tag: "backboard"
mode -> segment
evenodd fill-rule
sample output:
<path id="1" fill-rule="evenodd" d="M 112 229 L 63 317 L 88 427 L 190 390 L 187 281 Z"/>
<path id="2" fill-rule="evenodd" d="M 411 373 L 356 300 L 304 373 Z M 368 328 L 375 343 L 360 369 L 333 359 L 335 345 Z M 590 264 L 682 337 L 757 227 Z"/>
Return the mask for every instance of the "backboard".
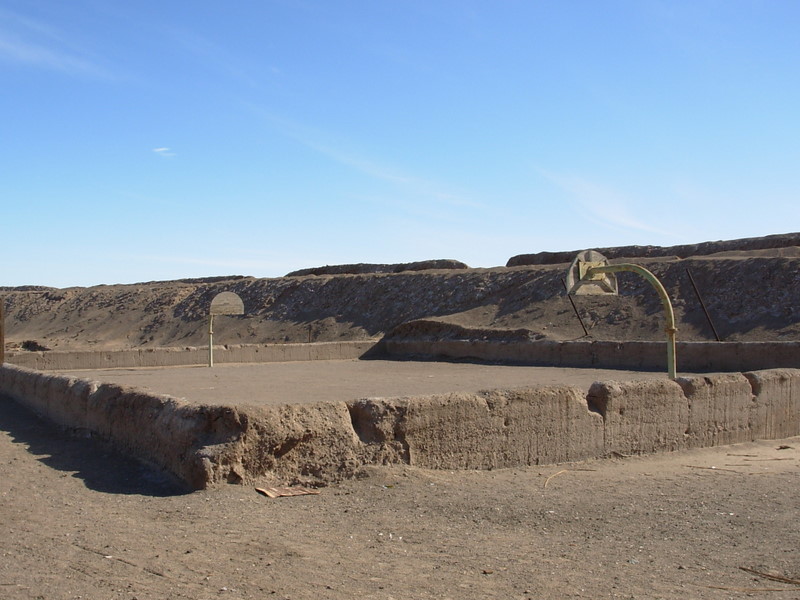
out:
<path id="1" fill-rule="evenodd" d="M 244 314 L 244 307 L 242 299 L 236 294 L 232 292 L 221 292 L 214 297 L 210 306 L 210 315 L 240 315 Z"/>
<path id="2" fill-rule="evenodd" d="M 613 273 L 598 273 L 587 275 L 590 268 L 609 265 L 608 260 L 599 252 L 592 250 L 587 250 L 579 253 L 573 261 L 569 268 L 566 279 L 566 286 L 569 294 L 576 295 L 618 295 L 618 289 L 616 277 Z"/>

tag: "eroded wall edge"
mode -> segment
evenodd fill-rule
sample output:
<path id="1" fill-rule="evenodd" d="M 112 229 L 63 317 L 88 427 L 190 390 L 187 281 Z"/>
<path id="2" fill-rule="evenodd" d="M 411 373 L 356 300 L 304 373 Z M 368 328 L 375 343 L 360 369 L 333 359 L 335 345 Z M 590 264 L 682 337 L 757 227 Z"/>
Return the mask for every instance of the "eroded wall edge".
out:
<path id="1" fill-rule="evenodd" d="M 8 365 L 0 366 L 0 395 L 14 400 L 65 427 L 91 432 L 130 454 L 172 472 L 195 490 L 220 482 L 243 483 L 266 480 L 283 483 L 324 484 L 354 476 L 363 465 L 404 464 L 443 469 L 485 469 L 566 462 L 613 455 L 651 453 L 800 435 L 800 369 L 779 369 L 652 380 L 595 382 L 588 391 L 568 385 L 394 398 L 367 398 L 350 401 L 263 407 L 198 405 L 113 384 L 104 384 Z"/>
<path id="2" fill-rule="evenodd" d="M 635 370 L 666 370 L 667 358 L 666 342 L 652 341 L 593 341 L 589 340 L 557 341 L 551 340 L 509 341 L 464 339 L 436 340 L 410 338 L 386 338 L 384 349 L 388 355 L 396 357 L 413 357 L 484 360 L 510 363 L 585 368 L 613 368 Z M 776 368 L 800 368 L 800 342 L 708 342 L 678 341 L 676 352 L 678 372 L 698 372 L 745 371 Z"/>
<path id="3" fill-rule="evenodd" d="M 153 367 L 203 365 L 208 363 L 208 346 L 201 347 L 167 348 L 145 348 L 125 350 L 91 351 L 63 351 L 16 352 L 6 356 L 6 362 L 23 367 L 47 371 L 83 369 Z M 378 339 L 358 341 L 272 344 L 237 344 L 214 346 L 214 360 L 216 364 L 233 363 L 288 362 L 295 361 L 328 360 L 361 358 L 379 351 L 381 347 Z"/>

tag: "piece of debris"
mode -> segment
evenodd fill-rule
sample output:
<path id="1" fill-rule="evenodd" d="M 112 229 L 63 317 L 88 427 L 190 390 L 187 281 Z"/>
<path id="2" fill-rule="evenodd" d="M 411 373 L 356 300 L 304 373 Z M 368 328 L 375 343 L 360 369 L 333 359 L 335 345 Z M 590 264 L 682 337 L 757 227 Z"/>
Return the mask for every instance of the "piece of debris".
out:
<path id="1" fill-rule="evenodd" d="M 760 571 L 745 567 L 740 566 L 739 569 L 744 571 L 758 576 L 764 578 L 774 581 L 796 585 L 800 585 L 800 580 L 786 577 L 776 574 L 768 573 Z"/>
<path id="2" fill-rule="evenodd" d="M 298 486 L 296 487 L 267 487 L 263 488 L 257 487 L 254 489 L 259 493 L 270 498 L 286 497 L 306 495 L 317 495 L 321 493 L 317 490 Z"/>
<path id="3" fill-rule="evenodd" d="M 566 470 L 561 470 L 549 476 L 546 480 L 544 484 L 544 488 L 546 488 L 550 480 L 555 477 L 568 471 Z"/>
<path id="4" fill-rule="evenodd" d="M 749 593 L 772 592 L 781 592 L 792 591 L 791 588 L 749 588 L 739 587 L 717 586 L 707 585 L 703 587 L 714 589 L 728 591 L 732 591 Z"/>
<path id="5" fill-rule="evenodd" d="M 729 472 L 740 473 L 742 472 L 731 469 L 719 468 L 715 466 L 705 467 L 707 466 L 685 465 L 684 466 L 688 468 L 699 469 L 719 471 L 724 471 Z"/>
<path id="6" fill-rule="evenodd" d="M 777 450 L 780 450 L 793 449 L 793 447 L 786 445 L 779 445 L 781 446 L 777 447 Z"/>

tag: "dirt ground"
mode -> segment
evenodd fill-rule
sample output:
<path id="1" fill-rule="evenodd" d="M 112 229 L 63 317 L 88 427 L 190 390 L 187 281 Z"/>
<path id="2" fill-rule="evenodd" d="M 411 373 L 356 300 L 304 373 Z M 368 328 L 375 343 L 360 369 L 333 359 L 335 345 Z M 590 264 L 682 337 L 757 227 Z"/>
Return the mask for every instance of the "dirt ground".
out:
<path id="1" fill-rule="evenodd" d="M 652 379 L 665 379 L 667 373 L 604 369 L 567 368 L 435 361 L 360 360 L 358 359 L 248 364 L 221 364 L 210 368 L 206 366 L 85 370 L 65 371 L 61 373 L 84 379 L 122 384 L 199 403 L 265 405 L 327 401 L 345 401 L 373 397 L 398 397 L 453 392 L 475 392 L 495 388 L 509 389 L 542 385 L 570 384 L 588 390 L 593 381 Z"/>
<path id="2" fill-rule="evenodd" d="M 359 479 L 323 489 L 319 495 L 270 499 L 245 486 L 228 485 L 185 495 L 162 476 L 90 440 L 70 437 L 10 402 L 2 401 L 0 413 L 0 597 L 10 599 L 150 599 L 285 598 L 297 599 L 630 598 L 800 598 L 800 585 L 770 580 L 742 568 L 800 581 L 800 438 L 651 456 L 483 472 L 440 472 L 409 468 L 368 468 Z"/>

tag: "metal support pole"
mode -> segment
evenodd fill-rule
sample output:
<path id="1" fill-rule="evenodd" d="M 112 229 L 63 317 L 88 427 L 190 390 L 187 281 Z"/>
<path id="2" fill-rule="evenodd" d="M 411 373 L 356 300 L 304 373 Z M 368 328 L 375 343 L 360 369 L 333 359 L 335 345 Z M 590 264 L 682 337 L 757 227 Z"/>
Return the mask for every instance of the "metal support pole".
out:
<path id="1" fill-rule="evenodd" d="M 716 341 L 720 342 L 721 340 L 719 336 L 708 311 L 698 289 L 691 273 L 687 267 L 686 272 L 689 278 L 690 282 L 697 297 L 708 322 L 714 334 Z"/>
<path id="2" fill-rule="evenodd" d="M 571 304 L 575 314 L 579 321 L 583 329 L 585 336 L 589 336 L 588 331 L 583 321 L 575 304 L 571 294 L 567 293 L 567 296 Z M 568 291 L 566 282 L 562 277 L 561 281 L 567 291 Z"/>
<path id="3" fill-rule="evenodd" d="M 209 341 L 208 346 L 208 366 L 213 368 L 213 321 L 214 315 L 210 313 L 209 317 L 208 336 Z"/>
<path id="4" fill-rule="evenodd" d="M 607 265 L 588 268 L 586 278 L 594 274 L 625 272 L 634 272 L 646 279 L 656 290 L 663 305 L 666 318 L 665 330 L 667 338 L 667 366 L 668 376 L 674 380 L 676 376 L 676 331 L 674 313 L 672 305 L 666 290 L 653 273 L 639 265 L 622 263 L 624 264 Z"/>

